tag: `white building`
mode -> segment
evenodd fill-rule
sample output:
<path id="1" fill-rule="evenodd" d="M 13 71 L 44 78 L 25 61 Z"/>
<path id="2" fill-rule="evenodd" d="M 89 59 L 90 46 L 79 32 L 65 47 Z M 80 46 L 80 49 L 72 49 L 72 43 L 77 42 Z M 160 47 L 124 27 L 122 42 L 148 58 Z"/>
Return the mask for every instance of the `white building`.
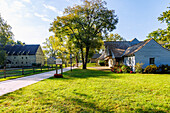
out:
<path id="1" fill-rule="evenodd" d="M 135 71 L 135 67 L 136 63 L 143 63 L 143 68 L 151 64 L 155 64 L 157 66 L 164 64 L 165 66 L 166 64 L 170 65 L 170 50 L 163 47 L 159 44 L 153 39 L 151 39 L 147 41 L 138 41 L 136 38 L 131 41 L 119 41 L 105 42 L 105 49 L 106 47 L 105 53 L 106 51 L 105 60 L 107 60 L 108 61 L 109 67 L 113 67 L 115 63 L 124 63 L 125 65 L 132 66 L 133 71 Z"/>

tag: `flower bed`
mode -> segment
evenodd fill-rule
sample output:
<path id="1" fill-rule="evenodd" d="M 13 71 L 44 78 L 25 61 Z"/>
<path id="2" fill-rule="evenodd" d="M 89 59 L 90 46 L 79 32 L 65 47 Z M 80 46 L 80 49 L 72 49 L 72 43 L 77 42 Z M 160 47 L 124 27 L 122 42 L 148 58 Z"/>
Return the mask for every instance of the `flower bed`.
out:
<path id="1" fill-rule="evenodd" d="M 54 74 L 54 78 L 63 78 L 63 75 L 61 74 Z"/>

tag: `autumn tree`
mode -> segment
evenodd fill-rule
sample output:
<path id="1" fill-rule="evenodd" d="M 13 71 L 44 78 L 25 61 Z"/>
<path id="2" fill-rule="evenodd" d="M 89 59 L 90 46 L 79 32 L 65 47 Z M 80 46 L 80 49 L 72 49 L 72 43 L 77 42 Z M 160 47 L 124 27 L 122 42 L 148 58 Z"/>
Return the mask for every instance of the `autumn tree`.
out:
<path id="1" fill-rule="evenodd" d="M 11 31 L 12 27 L 9 25 L 7 23 L 1 16 L 0 14 L 0 65 L 3 65 L 6 58 L 6 52 L 4 50 L 5 45 L 6 45 L 10 38 L 11 39 L 12 39 L 13 33 Z"/>
<path id="2" fill-rule="evenodd" d="M 106 39 L 104 40 L 109 41 L 125 41 L 125 39 L 118 34 L 117 33 L 115 34 L 110 33 L 110 34 L 105 36 Z"/>
<path id="3" fill-rule="evenodd" d="M 168 7 L 168 10 L 162 13 L 160 17 L 158 17 L 158 21 L 162 21 L 160 22 L 163 23 L 165 22 L 167 24 L 167 28 L 165 29 L 160 29 L 160 28 L 157 30 L 150 33 L 149 34 L 147 37 L 147 38 L 151 38 L 155 39 L 158 43 L 162 44 L 165 48 L 169 48 L 170 50 L 170 7 Z"/>
<path id="4" fill-rule="evenodd" d="M 118 19 L 116 15 L 114 10 L 109 10 L 106 6 L 106 2 L 105 2 L 101 0 L 83 0 L 83 4 L 81 5 L 76 5 L 73 7 L 67 7 L 64 12 L 64 16 L 58 17 L 57 17 L 51 25 L 50 29 L 56 36 L 61 38 L 61 39 L 66 37 L 70 39 L 74 43 L 75 47 L 80 49 L 82 62 L 83 64 L 83 69 L 86 69 L 86 65 L 88 61 L 89 51 L 93 50 L 102 46 L 103 42 L 103 37 L 102 35 L 112 31 L 117 27 L 114 26 L 118 23 Z"/>

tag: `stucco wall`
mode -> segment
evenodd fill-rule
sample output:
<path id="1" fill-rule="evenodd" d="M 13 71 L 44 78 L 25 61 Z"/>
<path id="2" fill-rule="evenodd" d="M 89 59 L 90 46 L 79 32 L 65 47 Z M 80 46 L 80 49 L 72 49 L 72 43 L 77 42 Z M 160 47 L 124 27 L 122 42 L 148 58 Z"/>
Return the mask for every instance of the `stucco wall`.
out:
<path id="1" fill-rule="evenodd" d="M 36 63 L 39 64 L 44 65 L 44 55 L 42 50 L 41 47 L 39 47 L 36 53 Z"/>
<path id="2" fill-rule="evenodd" d="M 11 65 L 12 67 L 21 66 L 32 66 L 32 63 L 35 63 L 36 59 L 35 55 L 17 55 L 19 56 L 15 55 L 10 55 L 12 56 L 7 56 L 7 59 L 11 61 Z"/>
<path id="3" fill-rule="evenodd" d="M 151 40 L 151 41 L 147 43 L 144 47 L 135 53 L 135 59 L 136 63 L 144 63 L 143 68 L 144 68 L 149 65 L 150 65 L 149 63 L 149 59 L 151 58 L 155 58 L 155 64 L 158 66 L 162 64 L 166 64 L 170 65 L 170 51 L 169 51 L 166 49 L 165 49 L 162 47 L 157 43 L 153 40 Z"/>

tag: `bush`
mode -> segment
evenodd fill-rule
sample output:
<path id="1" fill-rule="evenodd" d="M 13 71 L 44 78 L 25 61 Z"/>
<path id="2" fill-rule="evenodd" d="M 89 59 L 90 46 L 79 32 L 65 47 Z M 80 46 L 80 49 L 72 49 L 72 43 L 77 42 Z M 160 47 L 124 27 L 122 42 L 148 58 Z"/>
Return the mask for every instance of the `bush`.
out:
<path id="1" fill-rule="evenodd" d="M 105 66 L 105 62 L 102 60 L 99 61 L 100 66 Z"/>
<path id="2" fill-rule="evenodd" d="M 142 73 L 142 69 L 143 63 L 136 63 L 135 68 L 135 72 L 138 73 Z"/>
<path id="3" fill-rule="evenodd" d="M 163 72 L 168 72 L 166 71 L 170 70 L 170 66 L 166 65 L 160 65 L 159 68 L 160 71 Z"/>
<path id="4" fill-rule="evenodd" d="M 111 70 L 112 72 L 119 73 L 123 73 L 121 72 L 126 73 L 131 71 L 130 67 L 125 65 L 119 64 L 115 65 L 114 65 Z"/>
<path id="5" fill-rule="evenodd" d="M 132 69 L 128 66 L 125 65 L 121 66 L 121 69 L 123 73 L 127 73 L 128 71 L 128 74 L 131 70 Z"/>
<path id="6" fill-rule="evenodd" d="M 155 73 L 158 68 L 155 64 L 153 65 L 149 65 L 145 68 L 144 72 L 149 73 Z"/>

